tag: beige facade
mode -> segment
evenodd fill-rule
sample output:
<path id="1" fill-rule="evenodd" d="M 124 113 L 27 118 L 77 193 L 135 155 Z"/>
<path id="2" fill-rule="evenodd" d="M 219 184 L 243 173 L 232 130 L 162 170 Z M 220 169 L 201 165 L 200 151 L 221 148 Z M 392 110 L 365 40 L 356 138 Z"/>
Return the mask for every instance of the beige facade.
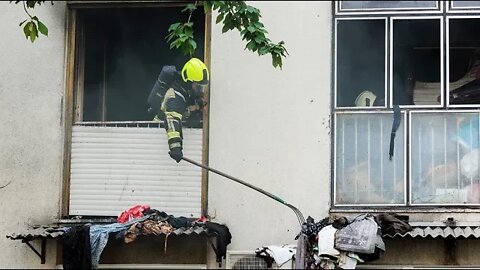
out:
<path id="1" fill-rule="evenodd" d="M 0 185 L 11 184 L 0 190 L 2 220 L 0 224 L 0 246 L 3 250 L 0 260 L 2 268 L 53 268 L 55 260 L 55 245 L 48 244 L 47 264 L 41 265 L 39 259 L 25 244 L 7 239 L 5 235 L 34 224 L 48 224 L 58 218 L 62 177 L 63 155 L 63 100 L 65 89 L 65 35 L 66 7 L 65 3 L 58 3 L 51 7 L 47 5 L 38 8 L 38 16 L 43 18 L 50 31 L 48 38 L 40 39 L 33 44 L 26 40 L 22 30 L 18 25 L 26 16 L 21 6 L 2 1 L 1 22 L 5 25 L 0 43 L 1 50 L 0 85 L 0 105 L 2 113 L 0 143 L 2 151 L 0 158 L 1 168 Z"/>
<path id="2" fill-rule="evenodd" d="M 210 104 L 208 152 L 210 166 L 242 179 L 277 195 L 317 220 L 329 215 L 331 200 L 331 110 L 332 82 L 332 3 L 327 1 L 255 2 L 250 3 L 261 10 L 263 21 L 273 42 L 284 40 L 289 54 L 282 70 L 272 68 L 270 56 L 260 57 L 246 50 L 239 34 L 234 31 L 223 34 L 220 26 L 212 22 L 210 50 L 211 66 Z M 49 38 L 42 36 L 33 44 L 25 38 L 18 25 L 26 16 L 19 5 L 2 2 L 0 6 L 0 22 L 3 27 L 0 43 L 0 110 L 2 117 L 0 124 L 0 186 L 9 184 L 0 190 L 0 217 L 0 268 L 54 268 L 58 262 L 57 245 L 55 241 L 48 241 L 46 264 L 40 264 L 40 260 L 23 242 L 6 239 L 6 235 L 36 224 L 50 224 L 58 220 L 61 212 L 63 171 L 66 76 L 67 5 L 63 2 L 42 5 L 34 10 L 49 28 Z M 294 213 L 286 207 L 261 194 L 214 174 L 210 174 L 208 186 L 208 213 L 216 222 L 227 224 L 233 237 L 228 249 L 232 251 L 250 251 L 265 245 L 293 244 L 299 229 Z M 377 264 L 412 265 L 445 264 L 444 243 L 442 239 L 394 239 L 387 241 L 387 252 L 385 258 Z M 167 263 L 191 263 L 206 264 L 212 268 L 217 267 L 213 253 L 207 245 L 204 251 L 196 241 L 197 251 L 189 249 L 185 253 L 190 259 L 174 256 Z M 478 258 L 472 251 L 478 249 L 477 241 L 471 239 L 458 241 L 457 262 L 464 265 L 480 265 Z M 438 221 L 454 215 L 460 221 L 479 222 L 478 213 L 442 213 L 440 209 L 438 215 L 412 214 L 413 221 Z M 112 247 L 106 257 L 107 263 L 114 263 L 117 247 Z M 171 252 L 183 252 L 181 245 L 174 244 Z M 181 238 L 177 243 L 189 245 L 189 238 Z M 144 262 L 155 263 L 159 261 L 146 258 Z M 143 262 L 137 256 L 134 262 Z M 123 252 L 122 258 L 129 258 Z"/>

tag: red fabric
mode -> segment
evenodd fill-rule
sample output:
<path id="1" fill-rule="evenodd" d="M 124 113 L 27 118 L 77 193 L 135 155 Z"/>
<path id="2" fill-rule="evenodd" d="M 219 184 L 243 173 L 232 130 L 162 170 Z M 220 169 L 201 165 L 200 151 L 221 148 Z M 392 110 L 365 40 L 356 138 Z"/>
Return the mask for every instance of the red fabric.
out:
<path id="1" fill-rule="evenodd" d="M 142 217 L 144 212 L 150 209 L 150 206 L 148 205 L 136 205 L 125 211 L 123 211 L 119 216 L 117 219 L 118 224 L 119 223 L 123 223 L 127 222 L 132 219 L 140 217 Z"/>
<path id="2" fill-rule="evenodd" d="M 201 216 L 200 218 L 195 221 L 195 222 L 204 223 L 209 220 L 204 216 Z"/>

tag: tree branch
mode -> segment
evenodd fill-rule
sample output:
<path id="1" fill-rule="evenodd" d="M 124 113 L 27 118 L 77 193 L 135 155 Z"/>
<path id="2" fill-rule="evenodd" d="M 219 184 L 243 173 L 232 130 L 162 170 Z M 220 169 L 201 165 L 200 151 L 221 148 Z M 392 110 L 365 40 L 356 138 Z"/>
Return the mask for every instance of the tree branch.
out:
<path id="1" fill-rule="evenodd" d="M 22 1 L 24 10 L 28 16 L 29 16 L 32 20 L 33 18 L 29 12 L 28 11 L 26 5 L 26 1 Z"/>
<path id="2" fill-rule="evenodd" d="M 190 10 L 190 12 L 187 22 L 188 24 L 190 22 L 193 11 L 194 10 Z M 198 1 L 195 1 L 195 6 L 199 5 L 198 4 Z"/>

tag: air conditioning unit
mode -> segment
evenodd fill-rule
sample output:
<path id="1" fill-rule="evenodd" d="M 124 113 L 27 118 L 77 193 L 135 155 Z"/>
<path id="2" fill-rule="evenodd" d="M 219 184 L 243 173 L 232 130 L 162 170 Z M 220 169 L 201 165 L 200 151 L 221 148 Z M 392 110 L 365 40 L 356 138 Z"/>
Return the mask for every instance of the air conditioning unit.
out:
<path id="1" fill-rule="evenodd" d="M 289 261 L 280 267 L 273 263 L 271 268 L 267 268 L 267 264 L 264 259 L 257 257 L 255 251 L 227 251 L 226 258 L 226 268 L 229 269 L 294 269 L 294 260 Z"/>

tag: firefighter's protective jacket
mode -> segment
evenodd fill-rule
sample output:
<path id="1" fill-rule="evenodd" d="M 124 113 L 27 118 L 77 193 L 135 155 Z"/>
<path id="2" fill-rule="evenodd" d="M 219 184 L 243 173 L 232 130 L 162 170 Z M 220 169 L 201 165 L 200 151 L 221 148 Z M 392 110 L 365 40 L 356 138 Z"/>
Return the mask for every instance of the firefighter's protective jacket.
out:
<path id="1" fill-rule="evenodd" d="M 190 84 L 183 81 L 180 74 L 176 69 L 175 66 L 164 66 L 148 97 L 148 103 L 157 117 L 165 122 L 165 128 L 167 132 L 168 142 L 170 150 L 177 148 L 183 149 L 182 120 L 189 105 L 195 104 L 195 97 L 191 96 L 189 89 L 192 88 Z"/>

